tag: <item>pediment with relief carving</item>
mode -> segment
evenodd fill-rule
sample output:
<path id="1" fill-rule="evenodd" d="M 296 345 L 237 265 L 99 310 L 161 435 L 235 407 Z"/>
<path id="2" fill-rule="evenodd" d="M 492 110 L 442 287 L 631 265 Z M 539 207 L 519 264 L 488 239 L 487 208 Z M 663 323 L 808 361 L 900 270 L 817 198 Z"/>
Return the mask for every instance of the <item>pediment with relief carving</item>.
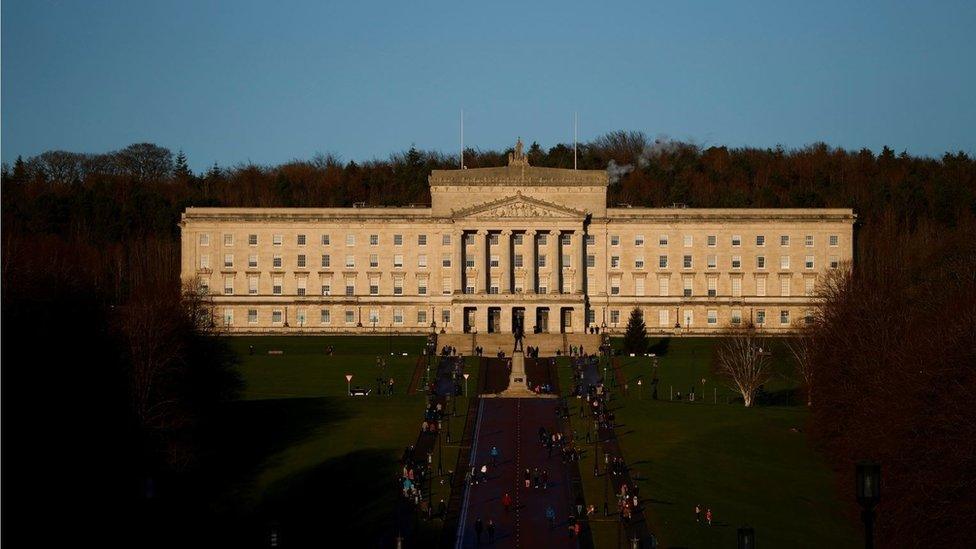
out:
<path id="1" fill-rule="evenodd" d="M 496 219 L 519 218 L 517 219 L 537 218 L 581 219 L 586 216 L 588 212 L 525 196 L 518 192 L 515 196 L 507 197 L 499 200 L 481 204 L 459 210 L 452 210 L 452 218 L 473 218 Z"/>

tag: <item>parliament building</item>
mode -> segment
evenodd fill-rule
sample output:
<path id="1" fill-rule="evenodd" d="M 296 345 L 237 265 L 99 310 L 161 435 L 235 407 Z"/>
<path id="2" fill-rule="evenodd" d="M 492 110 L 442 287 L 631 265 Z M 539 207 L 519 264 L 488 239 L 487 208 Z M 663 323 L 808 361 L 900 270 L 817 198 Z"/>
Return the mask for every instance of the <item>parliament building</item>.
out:
<path id="1" fill-rule="evenodd" d="M 623 332 L 632 308 L 641 308 L 649 334 L 704 335 L 751 321 L 769 331 L 788 331 L 809 317 L 816 304 L 819 278 L 851 261 L 854 214 L 851 209 L 728 209 L 607 207 L 608 174 L 604 171 L 530 167 L 519 142 L 505 167 L 432 171 L 430 177 L 431 207 L 273 208 L 188 208 L 182 215 L 182 278 L 211 300 L 215 322 L 231 333 L 467 333 L 510 333 L 514 322 L 521 318 L 527 332 L 585 333 L 593 330 Z"/>

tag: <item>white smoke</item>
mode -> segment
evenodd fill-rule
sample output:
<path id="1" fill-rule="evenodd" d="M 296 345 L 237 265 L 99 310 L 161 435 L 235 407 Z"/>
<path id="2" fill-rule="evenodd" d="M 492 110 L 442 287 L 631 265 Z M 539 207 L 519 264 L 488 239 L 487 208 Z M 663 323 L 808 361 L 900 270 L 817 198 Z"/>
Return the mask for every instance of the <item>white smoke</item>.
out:
<path id="1" fill-rule="evenodd" d="M 682 144 L 672 139 L 666 135 L 661 134 L 657 137 L 654 142 L 643 149 L 638 159 L 638 164 L 640 168 L 645 168 L 650 164 L 651 160 L 655 160 L 664 154 L 670 154 L 678 151 Z"/>
<path id="2" fill-rule="evenodd" d="M 630 173 L 634 168 L 633 164 L 618 165 L 615 161 L 611 159 L 608 164 L 607 169 L 610 184 L 614 184 L 618 183 L 620 179 Z"/>

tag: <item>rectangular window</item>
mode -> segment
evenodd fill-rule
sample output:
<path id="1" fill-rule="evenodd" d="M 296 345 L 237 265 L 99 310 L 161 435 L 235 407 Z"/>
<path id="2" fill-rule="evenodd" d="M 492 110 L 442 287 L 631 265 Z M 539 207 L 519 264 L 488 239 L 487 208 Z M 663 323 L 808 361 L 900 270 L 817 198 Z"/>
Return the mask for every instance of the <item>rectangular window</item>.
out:
<path id="1" fill-rule="evenodd" d="M 500 263 L 500 257 L 497 255 L 491 255 L 489 259 L 489 263 L 490 267 L 495 267 L 495 268 L 499 267 Z"/>
<path id="2" fill-rule="evenodd" d="M 330 256 L 329 254 L 323 254 L 321 257 L 321 267 L 324 268 L 330 268 L 331 265 Z"/>
<path id="3" fill-rule="evenodd" d="M 500 235 L 497 233 L 489 233 L 488 238 L 489 245 L 496 246 L 499 244 L 499 239 Z"/>
<path id="4" fill-rule="evenodd" d="M 450 278 L 442 278 L 442 282 L 441 286 L 443 295 L 448 295 L 452 293 L 452 282 Z"/>
<path id="5" fill-rule="evenodd" d="M 664 247 L 668 246 L 668 236 L 667 234 L 663 234 L 659 236 L 659 246 Z"/>
<path id="6" fill-rule="evenodd" d="M 331 294 L 331 282 L 326 282 L 321 285 L 321 295 L 324 296 L 330 296 Z"/>
<path id="7" fill-rule="evenodd" d="M 259 286 L 259 279 L 256 275 L 248 278 L 248 295 L 254 295 L 258 294 Z"/>
<path id="8" fill-rule="evenodd" d="M 765 245 L 765 236 L 763 235 L 757 235 L 756 238 L 756 246 L 759 247 L 764 247 Z"/>
<path id="9" fill-rule="evenodd" d="M 635 241 L 634 243 L 635 247 L 642 247 L 644 244 L 644 235 L 636 235 L 635 237 Z"/>
<path id="10" fill-rule="evenodd" d="M 635 269 L 644 269 L 645 265 L 644 259 L 643 257 L 639 257 L 635 259 Z"/>
<path id="11" fill-rule="evenodd" d="M 489 294 L 498 294 L 499 292 L 499 283 L 498 279 L 494 279 L 490 281 L 489 288 Z"/>
<path id="12" fill-rule="evenodd" d="M 350 310 L 346 310 L 344 314 L 346 324 L 353 324 L 355 321 L 355 311 Z"/>
<path id="13" fill-rule="evenodd" d="M 257 246 L 258 244 L 258 235 L 256 234 L 249 234 L 248 237 L 248 245 L 251 246 Z"/>
<path id="14" fill-rule="evenodd" d="M 691 269 L 692 267 L 692 256 L 690 255 L 684 255 L 683 258 L 683 268 L 686 269 Z"/>
<path id="15" fill-rule="evenodd" d="M 740 309 L 731 309 L 731 317 L 730 321 L 732 325 L 737 325 L 741 324 L 742 318 L 741 314 L 742 314 Z"/>
<path id="16" fill-rule="evenodd" d="M 355 279 L 348 279 L 345 283 L 345 295 L 350 297 L 355 295 Z"/>
<path id="17" fill-rule="evenodd" d="M 683 297 L 692 297 L 693 293 L 693 279 L 689 277 L 683 278 Z"/>
<path id="18" fill-rule="evenodd" d="M 353 255 L 347 255 L 345 261 L 345 267 L 348 268 L 354 268 L 355 266 L 355 256 Z"/>
<path id="19" fill-rule="evenodd" d="M 394 279 L 394 284 L 393 291 L 394 295 L 403 295 L 403 279 Z"/>
<path id="20" fill-rule="evenodd" d="M 717 314 L 717 310 L 713 309 L 709 309 L 706 316 L 708 324 L 713 326 L 717 325 L 718 321 Z"/>
<path id="21" fill-rule="evenodd" d="M 257 309 L 248 309 L 248 323 L 251 324 L 256 324 L 258 320 L 258 313 Z"/>
<path id="22" fill-rule="evenodd" d="M 304 234 L 298 234 L 297 237 L 297 245 L 300 246 L 305 246 L 306 244 L 306 235 Z"/>
<path id="23" fill-rule="evenodd" d="M 741 267 L 741 257 L 739 256 L 732 256 L 731 261 L 731 268 L 734 269 L 740 269 Z"/>
<path id="24" fill-rule="evenodd" d="M 839 236 L 837 235 L 830 235 L 829 238 L 829 246 L 834 247 L 838 246 L 839 244 Z"/>
<path id="25" fill-rule="evenodd" d="M 423 296 L 427 295 L 428 291 L 428 283 L 427 279 L 418 279 L 418 289 L 417 294 Z"/>
<path id="26" fill-rule="evenodd" d="M 370 309 L 368 313 L 368 321 L 375 326 L 376 324 L 380 323 L 380 313 L 378 309 Z"/>
<path id="27" fill-rule="evenodd" d="M 356 244 L 356 235 L 354 234 L 347 234 L 346 237 L 346 246 L 355 246 Z"/>
<path id="28" fill-rule="evenodd" d="M 320 309 L 320 324 L 331 324 L 331 315 L 329 309 Z"/>
<path id="29" fill-rule="evenodd" d="M 209 246 L 210 239 L 210 235 L 201 233 L 199 236 L 199 245 L 202 246 Z"/>
<path id="30" fill-rule="evenodd" d="M 790 237 L 787 235 L 782 235 L 780 238 L 780 245 L 783 247 L 788 247 L 790 243 Z"/>
<path id="31" fill-rule="evenodd" d="M 522 268 L 523 266 L 523 255 L 521 254 L 515 254 L 513 259 L 514 267 L 517 268 Z"/>
<path id="32" fill-rule="evenodd" d="M 369 257 L 369 267 L 372 268 L 378 268 L 379 261 L 378 260 L 378 254 L 370 254 Z"/>
<path id="33" fill-rule="evenodd" d="M 805 247 L 813 247 L 814 245 L 814 236 L 812 235 L 805 235 L 805 237 L 804 241 Z"/>
<path id="34" fill-rule="evenodd" d="M 307 287 L 307 279 L 303 277 L 296 279 L 297 286 L 296 289 L 297 296 L 305 296 Z"/>
<path id="35" fill-rule="evenodd" d="M 585 235 L 585 245 L 588 246 L 594 246 L 595 244 L 595 235 Z"/>
<path id="36" fill-rule="evenodd" d="M 274 234 L 272 237 L 272 242 L 273 246 L 281 246 L 283 242 L 283 235 L 279 234 Z"/>
<path id="37" fill-rule="evenodd" d="M 425 234 L 421 234 L 419 235 L 418 236 L 418 246 L 426 246 L 427 244 L 427 235 Z"/>
<path id="38" fill-rule="evenodd" d="M 541 246 L 545 246 L 547 243 L 547 239 L 548 235 L 544 233 L 543 234 L 539 234 L 537 237 L 537 243 Z"/>
<path id="39" fill-rule="evenodd" d="M 610 245 L 613 246 L 619 246 L 620 243 L 620 239 L 618 235 L 611 235 L 610 238 Z"/>
<path id="40" fill-rule="evenodd" d="M 830 269 L 837 269 L 839 265 L 838 257 L 836 256 L 830 256 L 829 259 L 829 263 Z"/>
<path id="41" fill-rule="evenodd" d="M 210 267 L 210 256 L 206 254 L 200 256 L 200 260 L 199 267 L 201 269 L 209 269 Z"/>
<path id="42" fill-rule="evenodd" d="M 330 235 L 328 234 L 322 234 L 321 237 L 321 245 L 326 246 L 330 245 Z"/>
<path id="43" fill-rule="evenodd" d="M 225 254 L 224 259 L 224 267 L 227 268 L 232 268 L 234 265 L 234 255 L 232 254 Z"/>
<path id="44" fill-rule="evenodd" d="M 814 256 L 810 255 L 812 256 L 806 256 L 804 265 L 806 269 L 810 270 L 814 269 Z"/>
<path id="45" fill-rule="evenodd" d="M 659 327 L 670 327 L 669 315 L 669 311 L 666 309 L 660 309 L 659 312 Z"/>
<path id="46" fill-rule="evenodd" d="M 644 277 L 638 277 L 634 279 L 635 285 L 635 296 L 645 296 L 645 281 Z"/>
<path id="47" fill-rule="evenodd" d="M 442 244 L 443 246 L 447 246 L 451 245 L 451 235 L 449 234 L 442 234 Z"/>
<path id="48" fill-rule="evenodd" d="M 278 324 L 282 323 L 283 319 L 283 315 L 281 310 L 276 309 L 272 311 L 272 323 L 274 324 Z"/>
<path id="49" fill-rule="evenodd" d="M 201 278 L 199 282 L 199 292 L 205 295 L 209 293 L 209 279 L 205 278 Z"/>
<path id="50" fill-rule="evenodd" d="M 307 261 L 306 259 L 306 255 L 304 254 L 299 254 L 297 257 L 297 267 L 300 268 L 306 268 Z"/>
<path id="51" fill-rule="evenodd" d="M 283 279 L 280 277 L 273 277 L 273 295 L 281 295 L 283 290 Z"/>
<path id="52" fill-rule="evenodd" d="M 444 254 L 442 257 L 442 267 L 446 268 L 450 268 L 452 264 L 451 255 L 449 254 Z"/>
<path id="53" fill-rule="evenodd" d="M 394 239 L 394 245 L 397 246 L 402 246 L 403 244 L 403 238 L 402 234 L 394 234 L 393 241 Z"/>
<path id="54" fill-rule="evenodd" d="M 717 267 L 717 256 L 715 255 L 709 255 L 706 257 L 707 267 L 709 269 L 716 269 Z"/>
<path id="55" fill-rule="evenodd" d="M 669 296 L 669 277 L 663 277 L 659 279 L 659 296 Z"/>
<path id="56" fill-rule="evenodd" d="M 254 269 L 252 268 L 257 268 L 258 264 L 258 255 L 256 254 L 250 254 L 248 257 L 248 267 Z"/>
<path id="57" fill-rule="evenodd" d="M 620 266 L 620 257 L 618 256 L 611 256 L 610 267 L 614 269 L 619 268 Z"/>
<path id="58" fill-rule="evenodd" d="M 612 278 L 610 282 L 611 288 L 611 295 L 620 295 L 620 278 Z"/>
<path id="59" fill-rule="evenodd" d="M 733 247 L 737 247 L 741 246 L 741 236 L 739 235 L 732 235 L 731 240 L 731 244 Z"/>
<path id="60" fill-rule="evenodd" d="M 234 235 L 232 234 L 225 234 L 223 235 L 224 245 L 226 247 L 232 247 L 234 244 Z"/>
<path id="61" fill-rule="evenodd" d="M 223 293 L 226 295 L 233 295 L 234 291 L 234 277 L 225 277 L 224 282 L 224 289 Z"/>
<path id="62" fill-rule="evenodd" d="M 379 294 L 379 279 L 369 279 L 369 294 L 374 296 Z"/>
<path id="63" fill-rule="evenodd" d="M 716 235 L 707 235 L 707 246 L 710 247 L 715 247 L 716 245 L 717 239 Z"/>
<path id="64" fill-rule="evenodd" d="M 596 319 L 595 312 L 592 308 L 588 308 L 586 312 L 586 321 L 588 325 L 592 325 L 595 324 Z"/>
<path id="65" fill-rule="evenodd" d="M 425 254 L 421 254 L 419 255 L 418 256 L 418 267 L 422 268 L 426 268 L 428 266 L 427 259 L 427 255 Z"/>
<path id="66" fill-rule="evenodd" d="M 790 315 L 789 310 L 781 310 L 780 313 L 780 323 L 783 325 L 788 325 L 790 322 Z"/>
<path id="67" fill-rule="evenodd" d="M 667 268 L 668 266 L 668 256 L 664 255 L 660 255 L 662 256 L 659 256 L 659 268 Z"/>
<path id="68" fill-rule="evenodd" d="M 780 269 L 784 270 L 788 270 L 790 267 L 790 256 L 781 256 L 780 267 Z"/>
<path id="69" fill-rule="evenodd" d="M 807 277 L 804 281 L 804 296 L 810 296 L 814 295 L 815 281 L 814 277 Z"/>
<path id="70" fill-rule="evenodd" d="M 756 324 L 761 325 L 765 324 L 765 311 L 761 309 L 756 311 Z"/>
<path id="71" fill-rule="evenodd" d="M 369 235 L 369 245 L 372 246 L 377 246 L 379 243 L 379 236 L 376 234 L 373 234 Z"/>
<path id="72" fill-rule="evenodd" d="M 402 268 L 403 266 L 404 259 L 402 254 L 396 254 L 394 255 L 393 264 L 394 268 Z"/>
<path id="73" fill-rule="evenodd" d="M 278 269 L 282 268 L 282 256 L 278 254 L 274 254 L 276 255 L 273 255 L 273 268 Z"/>
<path id="74" fill-rule="evenodd" d="M 561 237 L 561 245 L 564 246 L 570 246 L 571 244 L 571 234 L 562 234 Z"/>
<path id="75" fill-rule="evenodd" d="M 449 325 L 451 321 L 451 313 L 450 309 L 443 309 L 442 312 L 442 325 Z"/>
<path id="76" fill-rule="evenodd" d="M 586 266 L 589 268 L 595 267 L 595 255 L 593 254 L 588 254 L 586 257 Z"/>
<path id="77" fill-rule="evenodd" d="M 417 324 L 423 326 L 427 324 L 427 312 L 424 308 L 417 311 Z"/>
<path id="78" fill-rule="evenodd" d="M 466 267 L 469 268 L 474 268 L 475 264 L 475 260 L 474 258 L 470 256 L 466 256 L 465 261 Z"/>
<path id="79" fill-rule="evenodd" d="M 757 296 L 762 297 L 766 296 L 766 276 L 756 278 L 756 292 Z"/>
<path id="80" fill-rule="evenodd" d="M 763 256 L 757 256 L 756 259 L 756 268 L 759 269 L 764 269 L 766 268 L 765 257 Z"/>
<path id="81" fill-rule="evenodd" d="M 780 296 L 790 296 L 790 291 L 791 281 L 789 277 L 780 277 Z"/>
<path id="82" fill-rule="evenodd" d="M 736 276 L 731 278 L 731 282 L 732 294 L 733 297 L 742 297 L 742 281 L 741 277 Z"/>
<path id="83" fill-rule="evenodd" d="M 565 254 L 561 256 L 562 266 L 563 269 L 568 269 L 572 267 L 571 262 L 571 256 L 567 254 Z"/>
<path id="84" fill-rule="evenodd" d="M 466 281 L 465 294 L 474 294 L 476 290 L 475 285 L 474 287 L 474 282 L 469 280 L 470 281 Z"/>
<path id="85" fill-rule="evenodd" d="M 715 297 L 717 294 L 717 277 L 707 277 L 707 288 L 709 297 Z"/>
<path id="86" fill-rule="evenodd" d="M 684 235 L 683 238 L 683 243 L 684 247 L 693 247 L 693 235 Z"/>
<path id="87" fill-rule="evenodd" d="M 541 254 L 539 255 L 538 256 L 538 267 L 545 267 L 546 265 L 546 256 L 545 254 Z"/>
<path id="88" fill-rule="evenodd" d="M 399 325 L 403 324 L 403 313 L 402 309 L 394 309 L 393 318 L 394 324 Z"/>
<path id="89" fill-rule="evenodd" d="M 610 320 L 612 324 L 616 325 L 620 320 L 620 315 L 619 310 L 611 310 L 610 313 Z"/>
<path id="90" fill-rule="evenodd" d="M 296 312 L 296 320 L 299 326 L 304 326 L 306 322 L 306 309 L 298 309 Z"/>

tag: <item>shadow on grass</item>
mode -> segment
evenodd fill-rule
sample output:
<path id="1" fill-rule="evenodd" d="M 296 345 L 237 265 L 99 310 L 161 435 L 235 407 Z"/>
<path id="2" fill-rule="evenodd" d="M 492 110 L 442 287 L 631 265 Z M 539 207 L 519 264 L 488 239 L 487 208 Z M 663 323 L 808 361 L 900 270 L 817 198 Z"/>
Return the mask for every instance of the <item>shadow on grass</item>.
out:
<path id="1" fill-rule="evenodd" d="M 658 357 L 665 356 L 667 353 L 670 345 L 671 339 L 670 337 L 664 337 L 659 340 L 653 344 L 649 346 L 647 351 L 654 354 Z"/>

